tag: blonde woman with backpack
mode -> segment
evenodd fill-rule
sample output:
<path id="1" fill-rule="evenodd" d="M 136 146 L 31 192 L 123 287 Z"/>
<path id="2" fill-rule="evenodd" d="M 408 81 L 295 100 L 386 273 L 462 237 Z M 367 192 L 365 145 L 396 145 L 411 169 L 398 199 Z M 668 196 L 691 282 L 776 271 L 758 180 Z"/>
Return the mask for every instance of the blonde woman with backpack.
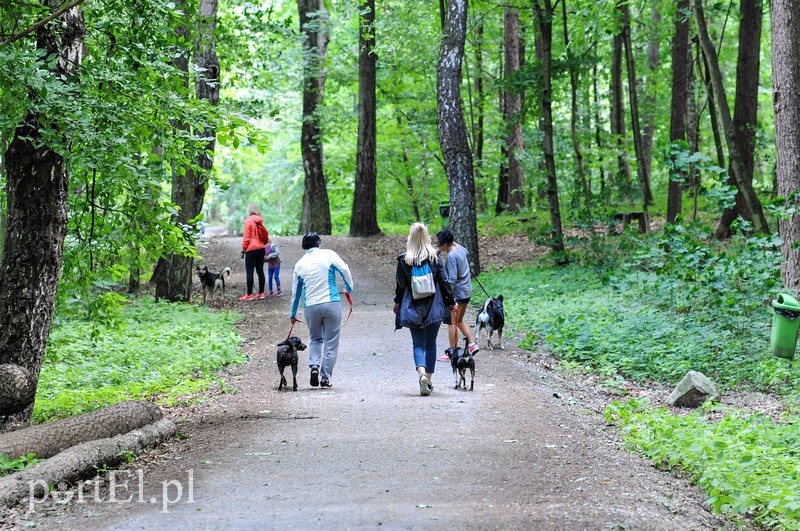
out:
<path id="1" fill-rule="evenodd" d="M 253 202 L 248 205 L 247 212 L 248 216 L 244 223 L 243 232 L 241 257 L 245 259 L 245 263 L 247 290 L 246 294 L 240 297 L 239 301 L 248 301 L 256 299 L 265 299 L 264 289 L 265 285 L 264 263 L 265 255 L 265 247 L 269 238 L 268 232 L 263 225 L 263 220 L 258 204 Z M 254 270 L 258 276 L 259 282 L 259 290 L 257 295 L 253 295 L 254 279 L 253 275 Z"/>
<path id="2" fill-rule="evenodd" d="M 433 391 L 432 378 L 435 368 L 437 353 L 437 336 L 442 323 L 455 305 L 451 287 L 444 277 L 442 263 L 437 250 L 433 247 L 427 227 L 421 223 L 414 223 L 410 228 L 406 251 L 397 258 L 396 285 L 393 309 L 396 316 L 396 329 L 404 327 L 409 328 L 412 339 L 412 350 L 419 381 L 420 395 L 427 396 Z"/>

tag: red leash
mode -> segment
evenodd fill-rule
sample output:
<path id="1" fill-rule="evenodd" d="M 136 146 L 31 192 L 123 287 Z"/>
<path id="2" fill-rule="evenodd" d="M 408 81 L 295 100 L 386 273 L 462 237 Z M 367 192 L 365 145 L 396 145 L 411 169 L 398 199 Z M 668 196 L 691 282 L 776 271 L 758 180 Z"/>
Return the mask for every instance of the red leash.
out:
<path id="1" fill-rule="evenodd" d="M 349 292 L 345 292 L 345 296 L 348 302 L 350 307 L 348 315 L 346 320 L 343 326 L 345 326 L 349 320 L 351 315 L 352 315 L 353 309 L 353 303 L 351 295 Z"/>

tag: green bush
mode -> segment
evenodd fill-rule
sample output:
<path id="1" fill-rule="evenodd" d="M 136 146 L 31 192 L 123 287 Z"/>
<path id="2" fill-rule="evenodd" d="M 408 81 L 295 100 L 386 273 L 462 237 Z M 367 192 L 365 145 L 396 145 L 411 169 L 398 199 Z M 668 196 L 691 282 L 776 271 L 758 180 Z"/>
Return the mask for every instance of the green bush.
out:
<path id="1" fill-rule="evenodd" d="M 215 383 L 215 371 L 227 364 L 240 362 L 245 359 L 238 350 L 241 340 L 234 327 L 240 316 L 230 312 L 212 312 L 197 305 L 158 303 L 143 299 L 117 308 L 115 304 L 96 305 L 97 309 L 82 319 L 74 315 L 59 321 L 51 333 L 39 382 L 34 411 L 34 422 L 40 422 L 74 415 L 125 400 L 157 397 L 167 404 L 179 396 L 200 391 Z M 104 319 L 97 320 L 97 312 L 102 312 Z"/>

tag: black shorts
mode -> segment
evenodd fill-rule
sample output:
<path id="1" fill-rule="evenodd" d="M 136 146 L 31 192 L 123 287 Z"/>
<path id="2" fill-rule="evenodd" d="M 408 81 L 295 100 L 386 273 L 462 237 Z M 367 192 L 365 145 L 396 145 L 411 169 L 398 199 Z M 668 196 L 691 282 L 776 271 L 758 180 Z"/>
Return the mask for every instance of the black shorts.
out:
<path id="1" fill-rule="evenodd" d="M 469 303 L 470 299 L 471 298 L 468 298 L 464 299 L 458 299 L 454 301 L 458 304 L 462 304 L 466 305 Z"/>

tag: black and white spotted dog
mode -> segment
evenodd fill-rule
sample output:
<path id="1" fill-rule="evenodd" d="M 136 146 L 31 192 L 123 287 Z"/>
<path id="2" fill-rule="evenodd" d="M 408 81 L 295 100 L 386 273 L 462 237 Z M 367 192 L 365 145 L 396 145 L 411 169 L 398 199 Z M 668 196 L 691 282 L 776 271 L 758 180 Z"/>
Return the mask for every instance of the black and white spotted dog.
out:
<path id="1" fill-rule="evenodd" d="M 201 267 L 197 265 L 195 272 L 201 284 L 203 292 L 203 303 L 205 303 L 207 293 L 213 294 L 220 291 L 224 299 L 225 293 L 225 275 L 230 275 L 232 270 L 228 267 L 226 267 L 218 274 L 210 272 L 206 266 Z"/>
<path id="2" fill-rule="evenodd" d="M 468 339 L 464 337 L 464 347 L 455 347 L 446 349 L 446 354 L 450 359 L 455 379 L 455 389 L 462 389 L 466 390 L 466 371 L 469 370 L 471 379 L 469 388 L 471 392 L 474 387 L 475 363 L 474 357 L 469 351 L 467 347 Z"/>
<path id="3" fill-rule="evenodd" d="M 488 297 L 485 302 L 482 310 L 478 315 L 476 321 L 476 342 L 478 342 L 480 337 L 481 331 L 487 332 L 487 344 L 488 348 L 493 349 L 492 340 L 492 336 L 495 331 L 498 333 L 498 341 L 497 346 L 503 350 L 502 337 L 505 316 L 503 305 L 503 296 L 501 295 L 495 298 Z"/>

